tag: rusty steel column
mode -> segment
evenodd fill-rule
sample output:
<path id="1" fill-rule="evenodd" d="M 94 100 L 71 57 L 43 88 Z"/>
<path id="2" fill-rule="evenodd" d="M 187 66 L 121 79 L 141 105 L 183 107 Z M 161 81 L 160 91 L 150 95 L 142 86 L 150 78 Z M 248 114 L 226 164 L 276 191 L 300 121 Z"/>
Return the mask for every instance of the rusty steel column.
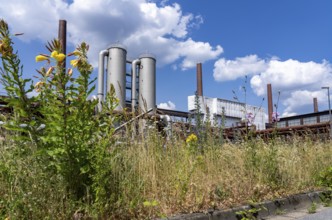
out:
<path id="1" fill-rule="evenodd" d="M 66 20 L 59 20 L 59 26 L 58 37 L 61 47 L 61 52 L 65 54 L 66 54 L 66 43 L 67 27 L 66 23 L 67 24 Z M 65 70 L 66 66 L 66 58 L 63 62 L 63 67 Z"/>
<path id="2" fill-rule="evenodd" d="M 315 113 L 318 112 L 318 103 L 317 98 L 313 98 L 314 111 Z"/>
<path id="3" fill-rule="evenodd" d="M 197 95 L 199 96 L 203 96 L 203 91 L 202 76 L 202 65 L 201 63 L 197 63 L 197 69 L 196 67 L 197 73 Z"/>
<path id="4" fill-rule="evenodd" d="M 269 123 L 272 123 L 273 106 L 272 91 L 272 89 L 271 84 L 267 84 L 267 92 L 268 108 L 268 117 Z"/>

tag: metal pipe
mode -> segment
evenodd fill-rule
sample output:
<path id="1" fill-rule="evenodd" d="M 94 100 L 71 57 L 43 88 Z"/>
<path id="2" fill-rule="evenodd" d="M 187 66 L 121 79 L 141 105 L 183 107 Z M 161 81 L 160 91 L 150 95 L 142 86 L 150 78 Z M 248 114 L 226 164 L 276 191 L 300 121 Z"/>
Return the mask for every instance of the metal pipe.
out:
<path id="1" fill-rule="evenodd" d="M 146 112 L 144 112 L 128 121 L 121 125 L 116 128 L 115 127 L 114 133 L 115 133 L 120 129 L 126 125 L 145 115 L 154 110 L 152 107 L 151 109 L 150 109 Z"/>
<path id="2" fill-rule="evenodd" d="M 172 132 L 172 120 L 170 116 L 168 115 L 162 115 L 161 114 L 160 119 L 164 121 L 166 126 L 164 129 L 168 140 L 171 138 Z"/>
<path id="3" fill-rule="evenodd" d="M 136 81 L 137 75 L 136 71 L 137 69 L 137 65 L 141 63 L 142 62 L 138 59 L 137 59 L 133 61 L 132 62 L 132 83 L 131 94 L 131 98 L 132 112 L 135 112 L 135 108 L 137 100 L 136 97 Z"/>
<path id="4" fill-rule="evenodd" d="M 267 84 L 267 92 L 268 108 L 268 117 L 269 123 L 272 123 L 273 106 L 272 91 L 272 89 L 271 84 Z"/>
<path id="5" fill-rule="evenodd" d="M 98 91 L 97 95 L 98 99 L 98 111 L 100 112 L 102 109 L 102 103 L 104 100 L 104 70 L 105 66 L 104 59 L 107 55 L 108 57 L 108 50 L 101 50 L 99 54 L 98 74 Z"/>
<path id="6" fill-rule="evenodd" d="M 197 95 L 199 96 L 203 96 L 203 92 L 202 77 L 202 65 L 201 63 L 197 63 L 196 69 L 197 73 Z"/>

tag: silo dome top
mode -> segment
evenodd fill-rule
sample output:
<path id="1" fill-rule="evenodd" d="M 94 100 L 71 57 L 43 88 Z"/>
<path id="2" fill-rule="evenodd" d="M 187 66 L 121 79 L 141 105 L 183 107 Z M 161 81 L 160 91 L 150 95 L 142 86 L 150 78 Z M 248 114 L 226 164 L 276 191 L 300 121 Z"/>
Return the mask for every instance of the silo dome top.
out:
<path id="1" fill-rule="evenodd" d="M 127 51 L 127 49 L 123 44 L 117 43 L 112 43 L 114 44 L 110 44 L 108 47 L 108 49 L 115 48 L 123 49 L 123 50 Z"/>
<path id="2" fill-rule="evenodd" d="M 154 54 L 148 53 L 144 53 L 140 55 L 139 58 L 139 59 L 144 58 L 151 58 L 155 60 L 156 60 L 156 56 Z"/>

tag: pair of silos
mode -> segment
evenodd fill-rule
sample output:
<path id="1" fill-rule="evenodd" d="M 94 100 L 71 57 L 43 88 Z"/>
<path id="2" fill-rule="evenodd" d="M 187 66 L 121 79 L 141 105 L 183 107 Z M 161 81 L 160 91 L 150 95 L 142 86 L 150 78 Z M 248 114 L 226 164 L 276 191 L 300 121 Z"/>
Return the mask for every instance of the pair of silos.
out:
<path id="1" fill-rule="evenodd" d="M 127 52 L 124 46 L 117 44 L 116 45 L 112 45 L 106 50 L 100 51 L 99 62 L 98 89 L 98 98 L 101 103 L 104 99 L 104 91 L 103 84 L 104 70 L 105 66 L 103 62 L 104 58 L 107 57 L 107 79 L 106 90 L 108 93 L 113 85 L 115 94 L 119 101 L 118 105 L 115 110 L 122 111 L 126 106 L 126 63 L 131 62 L 127 60 Z M 147 54 L 142 54 L 136 61 L 136 65 L 132 67 L 132 91 L 132 108 L 134 108 L 138 99 L 138 106 L 142 112 L 155 108 L 156 104 L 156 60 L 153 55 Z M 137 75 L 138 73 L 138 85 L 139 83 L 138 94 L 136 91 L 136 81 Z"/>

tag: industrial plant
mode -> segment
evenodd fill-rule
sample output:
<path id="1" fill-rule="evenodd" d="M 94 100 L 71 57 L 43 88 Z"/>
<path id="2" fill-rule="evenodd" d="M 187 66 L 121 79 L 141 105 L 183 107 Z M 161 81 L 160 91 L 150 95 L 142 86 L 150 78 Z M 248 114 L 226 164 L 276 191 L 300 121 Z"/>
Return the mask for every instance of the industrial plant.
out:
<path id="1" fill-rule="evenodd" d="M 130 108 L 133 113 L 138 112 L 151 115 L 159 115 L 161 119 L 167 119 L 167 126 L 180 121 L 184 122 L 188 122 L 188 118 L 195 119 L 193 115 L 199 113 L 204 121 L 209 121 L 212 125 L 231 129 L 252 128 L 259 134 L 270 134 L 272 130 L 279 129 L 288 134 L 295 131 L 304 132 L 314 125 L 316 133 L 327 133 L 329 119 L 327 111 L 322 112 L 318 112 L 317 99 L 314 100 L 316 113 L 283 118 L 273 118 L 273 111 L 272 88 L 271 84 L 267 84 L 268 118 L 268 122 L 265 121 L 265 109 L 260 106 L 254 106 L 234 100 L 223 99 L 216 97 L 207 97 L 203 95 L 203 79 L 202 64 L 198 63 L 196 68 L 197 88 L 196 94 L 188 96 L 188 112 L 156 108 L 156 58 L 151 54 L 143 54 L 134 60 L 127 60 L 127 50 L 123 45 L 117 44 L 113 44 L 106 49 L 101 51 L 99 55 L 98 80 L 98 98 L 99 102 L 98 109 L 101 110 L 101 104 L 104 100 L 106 93 L 110 90 L 110 86 L 113 86 L 115 94 L 119 101 L 116 111 L 123 111 Z"/>
<path id="2" fill-rule="evenodd" d="M 151 54 L 145 53 L 133 60 L 127 59 L 127 50 L 125 46 L 120 44 L 112 44 L 107 48 L 99 52 L 97 94 L 98 102 L 97 111 L 101 111 L 106 94 L 110 91 L 112 86 L 115 95 L 118 100 L 118 104 L 115 110 L 120 113 L 129 111 L 133 113 L 134 119 L 147 116 L 152 116 L 161 121 L 165 129 L 172 130 L 172 125 L 176 123 L 191 124 L 195 126 L 195 116 L 199 114 L 203 121 L 208 122 L 215 127 L 221 127 L 225 129 L 225 138 L 234 139 L 234 131 L 248 132 L 248 128 L 256 132 L 257 135 L 264 136 L 268 136 L 276 131 L 282 135 L 290 135 L 296 133 L 301 134 L 309 130 L 316 134 L 329 134 L 331 123 L 331 111 L 326 111 L 318 112 L 317 99 L 314 99 L 314 113 L 282 118 L 275 117 L 273 112 L 272 89 L 271 83 L 267 85 L 268 121 L 265 118 L 265 109 L 260 106 L 254 106 L 234 100 L 229 100 L 216 97 L 207 97 L 203 95 L 203 77 L 202 64 L 198 63 L 196 69 L 197 88 L 196 93 L 188 97 L 188 112 L 157 108 L 156 103 L 156 57 Z M 6 106 L 5 96 L 0 96 L 0 111 L 11 111 Z M 121 126 L 115 129 L 120 130 Z"/>

